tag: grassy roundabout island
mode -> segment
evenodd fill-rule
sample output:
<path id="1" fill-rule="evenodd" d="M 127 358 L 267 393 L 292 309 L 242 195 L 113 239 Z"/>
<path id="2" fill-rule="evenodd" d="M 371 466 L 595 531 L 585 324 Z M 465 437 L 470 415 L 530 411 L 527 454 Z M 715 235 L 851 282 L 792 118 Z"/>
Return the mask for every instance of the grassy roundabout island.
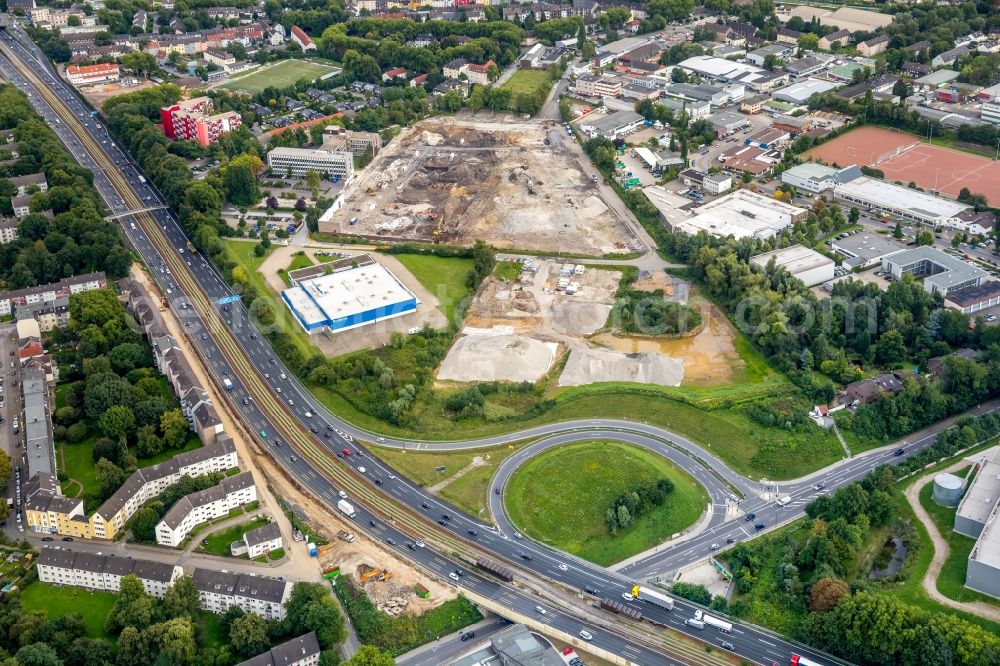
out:
<path id="1" fill-rule="evenodd" d="M 695 523 L 708 505 L 708 496 L 704 488 L 666 459 L 642 448 L 615 442 L 594 441 L 567 445 L 547 451 L 531 459 L 516 470 L 507 486 L 504 499 L 510 519 L 521 531 L 535 539 L 601 565 L 613 564 L 658 544 Z M 655 485 L 661 479 L 668 479 L 673 486 L 664 503 L 640 514 L 630 526 L 612 535 L 605 516 L 620 495 Z"/>

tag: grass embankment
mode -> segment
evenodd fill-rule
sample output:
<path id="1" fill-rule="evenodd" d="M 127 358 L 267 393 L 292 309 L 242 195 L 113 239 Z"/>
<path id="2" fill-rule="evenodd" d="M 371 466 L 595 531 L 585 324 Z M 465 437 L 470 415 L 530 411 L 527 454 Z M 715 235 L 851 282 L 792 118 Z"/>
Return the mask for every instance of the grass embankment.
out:
<path id="1" fill-rule="evenodd" d="M 455 321 L 455 313 L 471 295 L 466 283 L 466 277 L 474 262 L 472 258 L 456 257 L 442 257 L 426 254 L 397 254 L 393 256 L 433 295 L 439 300 L 439 308 L 451 324 Z"/>
<path id="2" fill-rule="evenodd" d="M 371 452 L 421 486 L 427 487 L 446 482 L 436 493 L 471 515 L 481 515 L 485 519 L 492 519 L 485 504 L 492 478 L 500 463 L 519 448 L 521 444 L 462 451 L 446 452 L 405 451 L 376 447 L 368 448 Z M 471 464 L 478 463 L 455 478 L 451 478 Z M 437 467 L 444 467 L 442 471 L 437 471 Z"/>
<path id="3" fill-rule="evenodd" d="M 305 359 L 318 352 L 303 329 L 294 320 L 281 298 L 270 288 L 259 268 L 272 249 L 259 258 L 254 253 L 254 243 L 240 241 L 223 242 L 226 258 L 234 262 L 244 270 L 249 284 L 256 290 L 259 299 L 269 305 L 274 314 L 275 324 L 287 333 Z"/>
<path id="4" fill-rule="evenodd" d="M 201 543 L 196 550 L 200 552 L 205 552 L 225 556 L 230 556 L 230 544 L 241 539 L 246 532 L 266 524 L 267 519 L 253 519 L 229 527 L 225 529 L 209 534 L 203 538 Z"/>
<path id="5" fill-rule="evenodd" d="M 279 271 L 286 285 L 291 287 L 291 282 L 288 273 L 302 268 L 306 268 L 315 265 L 311 258 L 302 251 L 300 251 L 293 254 L 292 259 L 287 268 Z"/>
<path id="6" fill-rule="evenodd" d="M 529 460 L 515 472 L 508 484 L 504 499 L 511 519 L 525 533 L 538 540 L 602 565 L 610 565 L 664 541 L 694 524 L 707 506 L 708 496 L 697 482 L 664 458 L 638 447 L 612 442 L 586 442 L 568 445 L 547 451 Z M 612 537 L 605 521 L 606 512 L 619 496 L 663 478 L 669 479 L 674 486 L 665 503 L 640 516 L 632 526 Z"/>
<path id="7" fill-rule="evenodd" d="M 942 507 L 932 500 L 933 483 L 929 483 L 920 490 L 919 498 L 921 505 L 930 516 L 939 532 L 948 544 L 949 554 L 943 565 L 936 582 L 936 587 L 941 594 L 956 601 L 965 602 L 978 601 L 1000 606 L 1000 601 L 965 587 L 965 581 L 969 556 L 977 540 L 958 533 L 953 530 L 956 508 Z M 969 468 L 954 472 L 957 476 L 964 477 Z"/>

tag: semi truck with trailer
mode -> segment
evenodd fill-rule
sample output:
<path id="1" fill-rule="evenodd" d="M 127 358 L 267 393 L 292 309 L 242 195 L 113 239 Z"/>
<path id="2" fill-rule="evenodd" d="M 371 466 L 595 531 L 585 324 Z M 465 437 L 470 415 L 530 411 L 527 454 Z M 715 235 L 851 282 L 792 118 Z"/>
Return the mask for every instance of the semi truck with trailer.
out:
<path id="1" fill-rule="evenodd" d="M 338 510 L 347 516 L 353 519 L 357 515 L 353 505 L 342 499 L 338 501 L 337 506 Z"/>
<path id="2" fill-rule="evenodd" d="M 731 634 L 733 625 L 729 622 L 723 620 L 709 615 L 700 610 L 695 610 L 694 619 L 698 620 L 709 626 L 715 627 L 720 631 Z"/>
<path id="3" fill-rule="evenodd" d="M 668 610 L 673 610 L 674 603 L 672 598 L 662 593 L 637 585 L 632 587 L 632 596 L 637 599 L 649 602 Z"/>
<path id="4" fill-rule="evenodd" d="M 791 654 L 790 666 L 826 666 L 825 664 L 796 654 Z"/>

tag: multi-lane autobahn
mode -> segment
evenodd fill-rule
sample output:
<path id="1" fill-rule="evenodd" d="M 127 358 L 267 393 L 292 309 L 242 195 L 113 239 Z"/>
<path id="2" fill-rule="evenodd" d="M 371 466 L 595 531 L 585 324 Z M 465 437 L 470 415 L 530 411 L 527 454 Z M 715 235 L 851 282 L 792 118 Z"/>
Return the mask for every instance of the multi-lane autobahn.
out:
<path id="1" fill-rule="evenodd" d="M 748 480 L 730 470 L 706 449 L 670 432 L 640 423 L 598 420 L 561 423 L 472 442 L 441 443 L 434 447 L 457 449 L 539 438 L 538 442 L 512 456 L 498 471 L 496 485 L 501 488 L 516 465 L 543 447 L 598 437 L 635 443 L 665 454 L 705 484 L 712 498 L 713 515 L 707 529 L 694 538 L 639 559 L 616 573 L 517 537 L 501 506 L 502 495 L 491 495 L 491 508 L 499 526 L 488 526 L 424 491 L 371 455 L 355 440 L 376 438 L 344 422 L 317 403 L 278 358 L 255 327 L 242 303 L 219 304 L 234 295 L 203 255 L 190 252 L 185 235 L 156 192 L 91 111 L 32 48 L 15 39 L 17 31 L 0 30 L 0 73 L 30 95 L 31 101 L 82 165 L 93 170 L 97 187 L 113 214 L 143 210 L 118 221 L 150 270 L 210 369 L 233 382 L 232 405 L 261 446 L 317 497 L 332 507 L 343 490 L 358 509 L 358 528 L 446 581 L 457 565 L 444 552 L 487 553 L 567 587 L 593 596 L 617 599 L 637 580 L 661 574 L 708 554 L 711 544 L 750 538 L 753 525 L 724 519 L 728 503 L 741 502 L 740 511 L 754 513 L 768 529 L 802 515 L 802 504 L 817 492 L 811 486 L 822 481 L 827 491 L 861 477 L 878 464 L 895 460 L 891 451 L 871 452 L 806 479 L 780 485 Z M 578 613 L 539 601 L 516 588 L 467 571 L 457 585 L 497 600 L 506 607 L 573 635 L 586 628 L 596 644 L 637 664 L 672 663 L 655 648 L 585 622 Z M 678 599 L 673 613 L 636 601 L 646 617 L 716 645 L 728 639 L 739 655 L 757 664 L 786 663 L 793 652 L 825 664 L 836 661 L 752 626 L 737 623 L 731 636 L 697 631 L 682 624 L 697 607 Z M 385 446 L 425 447 L 430 445 L 379 438 Z M 932 442 L 932 434 L 907 446 L 910 453 Z M 779 508 L 769 498 L 791 495 L 793 503 Z M 429 541 L 429 547 L 407 548 L 416 538 Z M 539 604 L 548 612 L 535 612 Z"/>

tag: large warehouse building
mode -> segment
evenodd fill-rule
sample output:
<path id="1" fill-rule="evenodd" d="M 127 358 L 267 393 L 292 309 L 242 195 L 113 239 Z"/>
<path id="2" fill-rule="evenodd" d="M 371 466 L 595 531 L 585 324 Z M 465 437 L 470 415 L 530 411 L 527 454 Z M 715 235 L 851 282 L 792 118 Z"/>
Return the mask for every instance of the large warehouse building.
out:
<path id="1" fill-rule="evenodd" d="M 810 162 L 797 165 L 781 173 L 781 182 L 809 192 L 816 193 L 834 189 L 837 185 L 863 175 L 856 165 L 841 169 Z"/>
<path id="2" fill-rule="evenodd" d="M 831 249 L 843 256 L 845 264 L 850 267 L 863 269 L 881 263 L 884 258 L 903 251 L 904 248 L 891 242 L 881 235 L 875 234 L 860 233 L 850 235 L 843 239 L 833 239 L 830 244 Z"/>
<path id="3" fill-rule="evenodd" d="M 837 185 L 834 189 L 835 197 L 844 201 L 864 206 L 871 210 L 883 212 L 905 219 L 931 225 L 954 225 L 957 221 L 957 215 L 971 207 L 967 205 L 866 176 L 861 176 Z"/>
<path id="4" fill-rule="evenodd" d="M 802 281 L 806 287 L 811 287 L 833 279 L 834 275 L 835 262 L 831 259 L 820 253 L 801 245 L 794 245 L 789 247 L 757 255 L 750 258 L 752 264 L 765 268 L 773 260 L 776 266 L 787 270 L 790 275 Z"/>
<path id="5" fill-rule="evenodd" d="M 977 540 L 969 556 L 965 585 L 972 589 L 1000 599 L 1000 532 L 997 525 L 1000 518 L 1000 453 L 994 449 L 993 454 L 978 461 L 975 476 L 958 506 L 954 521 L 954 531 Z"/>
<path id="6" fill-rule="evenodd" d="M 736 238 L 750 237 L 764 239 L 773 237 L 796 221 L 803 219 L 809 213 L 806 209 L 791 205 L 757 193 L 742 189 L 704 205 L 698 209 L 699 213 L 690 218 L 677 221 L 673 228 L 693 235 L 703 231 L 719 237 L 732 236 Z"/>
<path id="7" fill-rule="evenodd" d="M 311 334 L 323 331 L 340 332 L 415 311 L 420 301 L 395 275 L 365 254 L 311 267 L 306 274 L 289 275 L 293 286 L 282 292 L 282 298 L 302 327 Z"/>

